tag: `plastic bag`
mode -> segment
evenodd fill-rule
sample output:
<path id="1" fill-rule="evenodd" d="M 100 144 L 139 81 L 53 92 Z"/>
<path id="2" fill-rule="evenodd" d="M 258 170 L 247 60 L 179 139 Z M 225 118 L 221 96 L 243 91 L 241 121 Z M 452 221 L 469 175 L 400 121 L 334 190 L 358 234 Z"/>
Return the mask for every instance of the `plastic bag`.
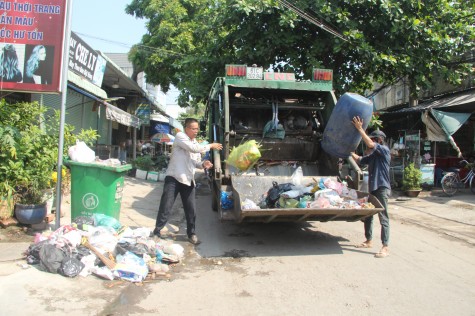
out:
<path id="1" fill-rule="evenodd" d="M 87 146 L 84 142 L 80 141 L 76 141 L 76 145 L 71 146 L 68 151 L 69 158 L 73 161 L 78 162 L 85 163 L 89 163 L 94 161 L 95 159 L 95 152 Z"/>
<path id="2" fill-rule="evenodd" d="M 289 191 L 293 188 L 291 183 L 278 184 L 276 181 L 272 182 L 273 187 L 268 190 L 266 199 L 266 203 L 269 208 L 271 208 L 275 207 L 276 202 L 278 201 L 282 192 Z"/>
<path id="3" fill-rule="evenodd" d="M 241 209 L 242 208 L 243 210 L 250 209 L 260 209 L 260 208 L 256 203 L 251 200 L 246 198 L 242 203 Z"/>
<path id="4" fill-rule="evenodd" d="M 281 197 L 282 196 L 285 198 L 297 198 L 300 194 L 301 196 L 300 190 L 289 190 L 291 191 L 286 191 L 281 193 Z"/>
<path id="5" fill-rule="evenodd" d="M 39 250 L 40 265 L 40 269 L 52 273 L 58 273 L 58 269 L 60 268 L 62 262 L 66 256 L 62 249 L 56 248 L 56 245 L 46 244 Z"/>
<path id="6" fill-rule="evenodd" d="M 27 258 L 27 263 L 30 264 L 39 264 L 40 262 L 40 254 L 39 256 L 40 251 L 44 245 L 48 244 L 48 240 L 44 240 L 37 243 L 31 244 L 27 250 L 26 252 Z"/>
<path id="7" fill-rule="evenodd" d="M 284 139 L 285 137 L 285 131 L 284 127 L 280 124 L 275 125 L 275 122 L 272 120 L 267 122 L 263 130 L 263 137 L 266 138 L 271 138 Z"/>
<path id="8" fill-rule="evenodd" d="M 259 146 L 255 140 L 250 140 L 238 146 L 233 148 L 226 162 L 242 171 L 245 171 L 249 169 L 258 161 L 261 156 L 261 154 L 259 150 Z"/>
<path id="9" fill-rule="evenodd" d="M 142 256 L 145 254 L 155 255 L 154 249 L 150 249 L 146 244 L 140 243 L 132 243 L 126 242 L 124 243 L 118 243 L 116 247 L 116 251 L 119 253 L 123 254 L 127 251 L 129 251 L 138 256 Z"/>
<path id="10" fill-rule="evenodd" d="M 308 196 L 302 196 L 299 201 L 298 208 L 310 208 L 310 205 L 312 201 L 312 197 L 307 195 Z"/>
<path id="11" fill-rule="evenodd" d="M 181 245 L 173 243 L 174 244 L 166 244 L 163 249 L 163 251 L 164 253 L 177 256 L 179 258 L 183 258 L 184 256 L 184 249 Z"/>
<path id="12" fill-rule="evenodd" d="M 311 208 L 318 208 L 316 209 L 328 208 L 331 206 L 330 201 L 329 202 L 328 198 L 322 197 L 318 197 L 315 201 L 311 202 L 310 207 Z"/>
<path id="13" fill-rule="evenodd" d="M 293 185 L 297 186 L 301 186 L 302 184 L 303 176 L 303 172 L 301 167 L 299 166 L 293 173 L 291 177 L 291 181 Z"/>
<path id="14" fill-rule="evenodd" d="M 221 192 L 221 208 L 224 210 L 228 210 L 233 208 L 234 206 L 233 192 L 222 191 Z"/>
<path id="15" fill-rule="evenodd" d="M 58 270 L 59 274 L 60 274 L 67 277 L 76 277 L 82 270 L 85 266 L 84 263 L 73 257 L 67 257 L 61 262 L 61 266 Z"/>
<path id="16" fill-rule="evenodd" d="M 118 220 L 110 216 L 109 216 L 102 214 L 93 214 L 94 224 L 94 226 L 99 226 L 110 227 L 116 230 L 116 231 L 120 229 L 122 226 Z"/>
<path id="17" fill-rule="evenodd" d="M 146 277 L 148 273 L 148 267 L 143 259 L 128 251 L 123 255 L 117 255 L 117 264 L 113 272 L 114 276 L 116 276 L 122 279 L 127 280 L 133 282 L 139 282 L 143 281 Z"/>
<path id="18" fill-rule="evenodd" d="M 291 198 L 284 198 L 281 194 L 281 196 L 279 199 L 279 206 L 282 208 L 298 208 L 299 201 L 295 199 Z"/>
<path id="19" fill-rule="evenodd" d="M 113 252 L 116 247 L 117 243 L 117 239 L 115 235 L 116 233 L 113 228 L 109 227 L 99 226 L 101 227 L 91 227 L 88 238 L 89 239 L 89 243 L 99 251 L 104 252 Z"/>

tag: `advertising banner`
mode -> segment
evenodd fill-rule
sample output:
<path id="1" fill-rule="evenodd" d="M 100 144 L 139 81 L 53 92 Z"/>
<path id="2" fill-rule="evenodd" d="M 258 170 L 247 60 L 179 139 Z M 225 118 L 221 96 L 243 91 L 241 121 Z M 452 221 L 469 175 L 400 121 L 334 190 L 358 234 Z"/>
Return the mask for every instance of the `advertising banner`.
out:
<path id="1" fill-rule="evenodd" d="M 48 93 L 59 93 L 61 89 L 61 70 L 67 0 L 38 0 L 34 1 L 16 0 L 14 1 L 0 1 L 0 90 Z"/>
<path id="2" fill-rule="evenodd" d="M 71 32 L 69 52 L 69 61 L 68 68 L 72 71 L 94 84 L 101 87 L 106 67 L 107 61 L 82 40 L 73 32 Z"/>
<path id="3" fill-rule="evenodd" d="M 166 133 L 164 134 L 170 133 L 170 127 L 169 123 L 165 122 L 161 122 L 153 120 L 150 120 L 150 127 L 149 134 L 152 135 L 156 134 L 157 133 Z"/>

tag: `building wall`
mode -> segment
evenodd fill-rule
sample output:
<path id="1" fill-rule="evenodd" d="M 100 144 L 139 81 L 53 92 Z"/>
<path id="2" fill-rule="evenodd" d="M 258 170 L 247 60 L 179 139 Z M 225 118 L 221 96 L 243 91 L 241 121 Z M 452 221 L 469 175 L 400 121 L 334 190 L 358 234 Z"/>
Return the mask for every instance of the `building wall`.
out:
<path id="1" fill-rule="evenodd" d="M 409 87 L 407 79 L 403 79 L 396 84 L 386 87 L 377 93 L 373 98 L 376 111 L 386 110 L 392 107 L 400 105 L 408 104 L 409 100 Z M 433 98 L 431 97 L 464 90 L 475 87 L 474 78 L 475 80 L 475 75 L 466 80 L 460 85 L 456 86 L 450 85 L 441 79 L 437 80 L 435 84 L 429 89 L 422 91 L 419 95 L 419 103 L 423 100 Z M 382 86 L 380 84 L 375 84 L 375 90 Z"/>

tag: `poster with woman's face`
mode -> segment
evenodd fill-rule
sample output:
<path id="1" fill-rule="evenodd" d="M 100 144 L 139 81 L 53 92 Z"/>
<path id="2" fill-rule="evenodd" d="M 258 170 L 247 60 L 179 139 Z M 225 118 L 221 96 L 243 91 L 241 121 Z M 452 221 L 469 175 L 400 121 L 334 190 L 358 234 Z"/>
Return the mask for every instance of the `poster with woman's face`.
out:
<path id="1" fill-rule="evenodd" d="M 25 45 L 21 44 L 7 43 L 0 43 L 0 81 L 3 85 L 4 82 L 14 82 L 19 83 L 23 81 L 23 70 L 25 51 Z"/>
<path id="2" fill-rule="evenodd" d="M 30 83 L 48 85 L 52 84 L 52 77 L 54 61 L 54 46 L 40 45 L 26 45 L 25 48 L 24 75 L 23 83 Z"/>

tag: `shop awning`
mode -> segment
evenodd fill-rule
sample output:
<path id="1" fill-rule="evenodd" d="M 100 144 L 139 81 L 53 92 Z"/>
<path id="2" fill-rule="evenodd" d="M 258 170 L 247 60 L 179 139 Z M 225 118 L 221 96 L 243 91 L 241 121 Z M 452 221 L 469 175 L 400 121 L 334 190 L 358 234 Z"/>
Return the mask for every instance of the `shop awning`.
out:
<path id="1" fill-rule="evenodd" d="M 129 126 L 136 128 L 140 128 L 141 122 L 141 121 L 138 117 L 134 116 L 129 113 L 114 106 L 106 102 L 102 103 L 106 105 L 106 118 L 110 120 L 113 120 L 119 123 L 124 125 Z"/>
<path id="2" fill-rule="evenodd" d="M 396 113 L 401 113 L 422 112 L 431 109 L 439 109 L 443 108 L 445 109 L 451 107 L 447 110 L 460 112 L 471 113 L 475 111 L 475 89 L 471 89 L 463 92 L 456 93 L 446 96 L 440 98 L 435 100 L 423 102 L 416 106 L 412 107 L 405 108 L 392 112 L 388 112 L 389 114 Z"/>
<path id="3" fill-rule="evenodd" d="M 444 131 L 449 135 L 453 135 L 470 117 L 472 113 L 463 113 L 447 112 L 439 111 L 431 108 L 431 113 L 435 118 L 438 122 Z"/>
<path id="4" fill-rule="evenodd" d="M 471 113 L 465 113 L 447 112 L 439 111 L 434 109 L 430 109 L 423 112 L 421 118 L 423 122 L 426 126 L 426 131 L 428 139 L 432 141 L 440 141 L 449 142 L 457 152 L 459 158 L 463 155 L 460 150 L 452 136 L 469 118 L 471 115 Z M 432 114 L 432 117 L 428 114 Z"/>

